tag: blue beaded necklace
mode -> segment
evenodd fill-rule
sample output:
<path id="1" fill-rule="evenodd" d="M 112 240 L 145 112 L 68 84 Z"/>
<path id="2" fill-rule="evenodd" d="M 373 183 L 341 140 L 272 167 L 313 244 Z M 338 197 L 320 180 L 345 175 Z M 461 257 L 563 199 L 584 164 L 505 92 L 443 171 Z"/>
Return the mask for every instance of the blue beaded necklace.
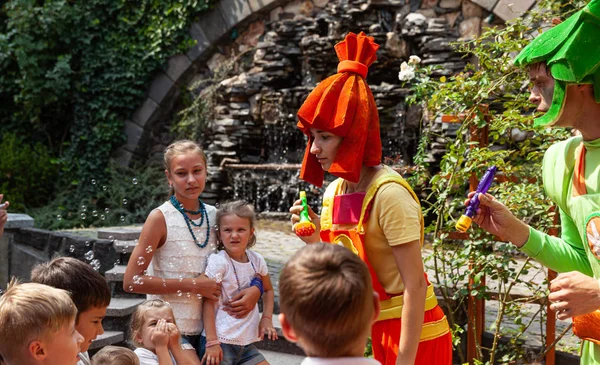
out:
<path id="1" fill-rule="evenodd" d="M 201 248 L 203 248 L 207 246 L 210 234 L 210 226 L 209 219 L 204 203 L 198 197 L 199 205 L 199 211 L 193 211 L 184 209 L 183 205 L 176 199 L 175 195 L 171 195 L 170 200 L 171 204 L 182 214 L 187 225 L 189 231 L 195 243 Z M 193 231 L 191 226 L 200 227 L 203 225 L 205 218 L 206 220 L 206 238 L 203 244 L 199 243 Z M 197 224 L 191 219 L 187 215 L 186 213 L 193 214 L 191 215 L 201 214 L 200 222 Z"/>

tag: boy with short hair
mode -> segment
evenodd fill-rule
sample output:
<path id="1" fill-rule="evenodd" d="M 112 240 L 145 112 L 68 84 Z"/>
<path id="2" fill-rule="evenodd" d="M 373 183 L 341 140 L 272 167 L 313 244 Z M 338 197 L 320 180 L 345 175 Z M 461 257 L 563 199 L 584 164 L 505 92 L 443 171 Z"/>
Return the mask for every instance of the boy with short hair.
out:
<path id="1" fill-rule="evenodd" d="M 363 358 L 364 349 L 372 325 L 379 315 L 379 297 L 373 290 L 369 271 L 366 265 L 358 256 L 341 246 L 323 243 L 318 243 L 305 246 L 292 257 L 281 271 L 279 284 L 280 296 L 280 320 L 284 336 L 290 341 L 298 343 L 309 357 L 303 360 L 302 365 L 379 365 L 379 361 Z"/>
<path id="2" fill-rule="evenodd" d="M 104 277 L 93 269 L 91 265 L 77 259 L 68 257 L 58 257 L 49 262 L 40 264 L 33 268 L 31 275 L 31 281 L 51 286 L 68 291 L 78 311 L 74 328 L 85 338 L 80 350 L 80 362 L 76 365 L 87 365 L 91 364 L 87 351 L 93 340 L 99 335 L 104 333 L 102 322 L 111 299 L 110 289 Z"/>
<path id="3" fill-rule="evenodd" d="M 78 360 L 78 354 L 83 338 L 75 329 L 75 319 L 77 310 L 69 295 L 66 291 L 45 285 L 33 283 L 19 284 L 14 280 L 8 285 L 8 289 L 0 299 L 0 351 L 7 365 L 75 365 Z"/>

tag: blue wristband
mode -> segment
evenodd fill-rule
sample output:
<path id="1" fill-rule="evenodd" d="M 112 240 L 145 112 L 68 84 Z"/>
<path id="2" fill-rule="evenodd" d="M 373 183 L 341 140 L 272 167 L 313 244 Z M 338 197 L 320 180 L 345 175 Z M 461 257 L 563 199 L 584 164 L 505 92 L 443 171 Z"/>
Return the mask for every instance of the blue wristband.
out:
<path id="1" fill-rule="evenodd" d="M 264 291 L 263 283 L 261 278 L 257 276 L 256 276 L 251 280 L 250 285 L 251 286 L 255 286 L 259 289 L 261 296 L 263 295 Z"/>

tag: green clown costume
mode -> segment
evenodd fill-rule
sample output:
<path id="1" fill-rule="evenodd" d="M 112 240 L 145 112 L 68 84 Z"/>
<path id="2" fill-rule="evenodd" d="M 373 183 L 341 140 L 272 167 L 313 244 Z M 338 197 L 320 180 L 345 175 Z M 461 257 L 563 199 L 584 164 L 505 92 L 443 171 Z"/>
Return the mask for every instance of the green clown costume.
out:
<path id="1" fill-rule="evenodd" d="M 534 229 L 530 228 L 530 237 L 521 250 L 546 266 L 558 272 L 578 271 L 600 280 L 600 139 L 584 142 L 581 137 L 574 137 L 550 147 L 544 156 L 543 169 L 543 180 L 546 193 L 559 206 L 561 222 L 561 238 L 553 237 Z M 600 0 L 592 0 L 588 5 L 565 21 L 537 37 L 517 57 L 514 63 L 522 67 L 543 61 L 555 80 L 554 94 L 551 107 L 545 115 L 535 120 L 536 125 L 553 125 L 560 117 L 563 112 L 567 86 L 571 84 L 592 84 L 596 101 L 600 103 L 600 47 L 598 43 L 600 39 Z M 600 345 L 589 341 L 583 341 L 581 364 L 600 364 Z"/>

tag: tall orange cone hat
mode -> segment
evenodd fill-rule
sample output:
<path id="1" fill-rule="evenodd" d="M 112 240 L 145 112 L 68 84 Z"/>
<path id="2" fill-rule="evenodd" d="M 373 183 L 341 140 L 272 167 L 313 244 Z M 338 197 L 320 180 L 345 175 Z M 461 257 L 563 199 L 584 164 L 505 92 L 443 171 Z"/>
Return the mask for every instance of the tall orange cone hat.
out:
<path id="1" fill-rule="evenodd" d="M 378 111 L 371 91 L 365 80 L 369 67 L 376 59 L 376 52 L 379 47 L 372 38 L 362 32 L 359 34 L 349 33 L 344 40 L 334 46 L 339 61 L 337 73 L 321 82 L 309 95 L 297 113 L 299 120 L 297 125 L 309 138 L 305 152 L 300 174 L 300 178 L 319 187 L 323 185 L 324 172 L 315 155 L 309 153 L 314 139 L 310 132 L 310 127 L 344 137 L 329 171 L 331 174 L 356 183 L 359 179 L 362 166 L 375 166 L 381 163 L 382 149 L 380 135 Z"/>

